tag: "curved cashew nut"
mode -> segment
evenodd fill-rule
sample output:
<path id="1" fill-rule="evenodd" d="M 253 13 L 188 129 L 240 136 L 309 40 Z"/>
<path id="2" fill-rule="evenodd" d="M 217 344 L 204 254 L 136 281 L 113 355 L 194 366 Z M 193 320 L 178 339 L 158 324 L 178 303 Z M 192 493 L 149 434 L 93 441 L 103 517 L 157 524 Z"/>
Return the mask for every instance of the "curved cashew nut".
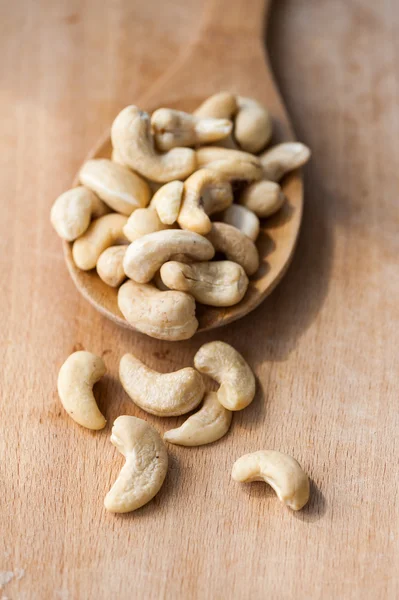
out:
<path id="1" fill-rule="evenodd" d="M 166 108 L 162 108 L 155 111 L 152 115 L 151 122 L 154 132 L 157 147 L 162 151 L 166 151 L 178 146 L 192 146 L 196 144 L 202 144 L 217 141 L 224 138 L 230 134 L 232 130 L 232 122 L 227 119 L 205 118 L 198 117 L 185 112 Z"/>
<path id="2" fill-rule="evenodd" d="M 110 246 L 128 241 L 123 232 L 123 228 L 127 221 L 127 217 L 116 213 L 112 213 L 99 218 L 92 222 L 86 232 L 74 242 L 72 250 L 73 258 L 76 265 L 83 270 L 89 270 L 95 267 L 100 256 L 103 251 Z"/>
<path id="3" fill-rule="evenodd" d="M 271 216 L 281 208 L 285 201 L 285 197 L 279 185 L 272 181 L 262 180 L 253 183 L 243 190 L 239 198 L 240 204 L 252 211 L 259 217 L 263 218 Z"/>
<path id="4" fill-rule="evenodd" d="M 195 116 L 203 118 L 226 118 L 230 119 L 235 113 L 237 110 L 237 103 L 235 95 L 229 92 L 219 92 L 206 99 L 194 112 Z"/>
<path id="5" fill-rule="evenodd" d="M 105 498 L 104 505 L 107 510 L 114 513 L 124 513 L 136 510 L 146 504 L 158 493 L 165 479 L 168 466 L 168 455 L 164 444 L 158 432 L 144 420 L 131 416 L 120 416 L 115 421 L 112 429 L 111 442 L 126 459 L 117 479 Z"/>
<path id="6" fill-rule="evenodd" d="M 149 203 L 150 195 L 150 190 L 147 182 L 129 169 L 129 168 L 108 159 L 93 159 L 87 161 L 80 170 L 79 177 L 80 182 L 95 193 L 111 208 L 117 212 L 128 216 L 137 208 L 144 207 Z"/>
<path id="7" fill-rule="evenodd" d="M 60 398 L 63 406 L 72 419 L 82 426 L 92 430 L 99 430 L 105 427 L 106 421 L 99 409 L 93 394 L 93 385 L 105 374 L 106 370 L 103 360 L 97 356 L 87 351 L 77 351 L 69 356 L 62 366 L 59 372 L 57 385 Z"/>
<path id="8" fill-rule="evenodd" d="M 221 160 L 234 160 L 247 161 L 261 167 L 260 159 L 256 156 L 250 153 L 239 150 L 215 146 L 204 146 L 197 149 L 196 152 L 198 167 L 201 168 L 205 168 L 211 163 Z"/>
<path id="9" fill-rule="evenodd" d="M 303 508 L 309 500 L 310 489 L 308 477 L 296 460 L 290 456 L 277 451 L 258 451 L 253 453 L 242 456 L 234 463 L 232 471 L 232 478 L 236 481 L 241 482 L 264 481 L 270 485 L 276 493 L 280 501 L 287 505 L 291 509 L 297 511 Z"/>
<path id="10" fill-rule="evenodd" d="M 262 169 L 256 156 L 255 159 L 251 161 L 239 159 L 223 159 L 214 161 L 207 164 L 207 169 L 213 170 L 219 174 L 221 178 L 225 179 L 232 182 L 237 182 L 241 181 L 250 182 L 259 180 L 262 176 Z"/>
<path id="11" fill-rule="evenodd" d="M 138 330 L 154 338 L 173 341 L 192 338 L 198 327 L 198 322 L 195 316 L 195 300 L 191 295 L 176 291 L 161 291 L 149 284 L 140 284 L 133 281 L 128 281 L 119 288 L 118 297 L 118 306 L 127 321 Z"/>
<path id="12" fill-rule="evenodd" d="M 163 154 L 159 153 L 155 150 L 150 128 L 150 116 L 134 106 L 129 106 L 120 112 L 113 123 L 111 131 L 112 143 L 122 161 L 140 174 L 156 182 L 166 182 L 178 179 L 186 179 L 196 168 L 196 158 L 194 150 L 187 148 L 175 148 Z"/>
<path id="13" fill-rule="evenodd" d="M 241 410 L 251 403 L 255 394 L 255 378 L 252 371 L 242 356 L 233 347 L 226 343 L 220 341 L 216 341 L 205 344 L 199 349 L 194 358 L 194 366 L 200 372 L 208 375 L 217 381 L 220 385 L 217 395 L 219 401 L 226 409 L 234 411 Z"/>
<path id="14" fill-rule="evenodd" d="M 184 185 L 182 181 L 172 181 L 162 186 L 159 190 L 155 192 L 149 207 L 155 209 L 161 222 L 166 225 L 173 225 L 177 220 L 181 205 Z"/>
<path id="15" fill-rule="evenodd" d="M 259 220 L 255 213 L 244 206 L 241 206 L 233 203 L 223 214 L 223 222 L 233 226 L 239 230 L 253 241 L 256 241 L 259 234 L 260 226 Z"/>
<path id="16" fill-rule="evenodd" d="M 179 262 L 172 261 L 164 264 L 161 268 L 160 273 L 163 283 L 170 289 L 188 292 L 199 302 L 206 305 L 221 307 L 237 304 L 244 296 L 248 286 L 248 279 L 243 268 L 234 262 L 226 261 L 204 262 L 186 264 Z"/>
<path id="17" fill-rule="evenodd" d="M 67 241 L 73 241 L 83 234 L 89 226 L 91 218 L 97 218 L 109 212 L 108 207 L 90 190 L 82 186 L 80 186 L 69 190 L 58 197 L 52 206 L 50 218 L 52 224 L 58 235 L 63 239 Z"/>
<path id="18" fill-rule="evenodd" d="M 124 234 L 128 240 L 132 242 L 141 237 L 148 234 L 163 230 L 167 228 L 160 220 L 157 211 L 152 208 L 143 208 L 135 210 L 129 218 L 123 229 Z"/>
<path id="19" fill-rule="evenodd" d="M 199 234 L 204 235 L 211 230 L 212 225 L 208 215 L 222 211 L 233 203 L 233 194 L 231 186 L 227 181 L 224 181 L 220 175 L 209 169 L 200 169 L 193 174 L 185 181 L 182 204 L 177 220 L 180 227 Z"/>
<path id="20" fill-rule="evenodd" d="M 129 246 L 124 259 L 124 269 L 127 276 L 139 283 L 145 283 L 150 281 L 161 266 L 176 254 L 182 253 L 188 256 L 194 260 L 210 260 L 214 255 L 214 249 L 211 243 L 207 239 L 196 233 L 189 231 L 185 231 L 172 229 L 148 234 L 132 242 Z"/>
<path id="21" fill-rule="evenodd" d="M 259 269 L 259 255 L 256 247 L 252 240 L 236 228 L 226 223 L 214 222 L 211 230 L 207 237 L 212 244 L 216 252 L 223 252 L 228 259 L 242 266 L 248 276 L 252 275 Z"/>
<path id="22" fill-rule="evenodd" d="M 96 268 L 99 276 L 106 284 L 112 287 L 119 287 L 126 278 L 123 268 L 123 259 L 127 249 L 127 245 L 120 245 L 118 246 L 112 246 L 106 249 L 100 256 L 97 262 Z"/>
<path id="23" fill-rule="evenodd" d="M 241 148 L 249 152 L 256 153 L 262 150 L 270 140 L 272 135 L 272 123 L 269 112 L 263 105 L 254 99 L 238 96 L 237 99 L 238 107 L 238 111 L 236 115 L 234 132 L 235 137 Z"/>
<path id="24" fill-rule="evenodd" d="M 186 446 L 197 446 L 211 443 L 218 440 L 226 434 L 230 427 L 232 416 L 232 412 L 223 407 L 218 400 L 216 392 L 208 392 L 205 396 L 203 404 L 199 411 L 188 418 L 180 427 L 165 432 L 164 436 L 164 440 L 170 443 Z"/>
<path id="25" fill-rule="evenodd" d="M 145 411 L 160 417 L 178 416 L 186 413 L 197 407 L 203 398 L 205 389 L 202 377 L 195 369 L 189 367 L 170 373 L 160 373 L 152 370 L 131 354 L 125 354 L 120 361 L 119 376 L 123 387 L 133 402 Z"/>
<path id="26" fill-rule="evenodd" d="M 311 155 L 310 149 L 304 144 L 297 142 L 288 142 L 279 144 L 264 152 L 260 157 L 263 170 L 263 177 L 268 180 L 278 182 L 287 173 L 302 166 L 307 163 Z"/>

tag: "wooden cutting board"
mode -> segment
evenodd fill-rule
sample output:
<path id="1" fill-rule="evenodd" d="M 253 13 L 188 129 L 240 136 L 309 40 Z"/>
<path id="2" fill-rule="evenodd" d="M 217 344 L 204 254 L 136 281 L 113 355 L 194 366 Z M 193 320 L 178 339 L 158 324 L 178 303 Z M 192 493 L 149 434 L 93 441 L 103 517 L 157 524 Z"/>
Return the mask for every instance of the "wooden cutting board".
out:
<path id="1" fill-rule="evenodd" d="M 133 101 L 166 69 L 196 33 L 202 5 L 194 0 L 107 3 L 101 10 L 95 0 L 21 1 L 1 6 L 1 168 L 2 183 L 1 250 L 0 551 L 0 598 L 21 599 L 263 599 L 348 598 L 395 599 L 399 596 L 398 395 L 398 250 L 398 154 L 399 120 L 397 116 L 399 7 L 394 3 L 289 0 L 274 3 L 268 37 L 272 65 L 299 139 L 311 146 L 314 158 L 306 171 L 305 217 L 296 256 L 283 282 L 259 309 L 238 323 L 184 343 L 161 343 L 121 329 L 95 312 L 78 294 L 65 270 L 60 243 L 50 226 L 48 214 L 54 198 L 68 187 L 80 161 L 120 108 Z M 161 432 L 184 420 L 148 417 L 128 400 L 116 378 L 120 355 L 130 350 L 154 368 L 167 372 L 188 364 L 202 342 L 220 338 L 236 346 L 254 367 L 258 380 L 257 398 L 247 410 L 235 415 L 230 433 L 218 443 L 201 448 L 170 447 L 170 467 L 166 483 L 154 501 L 136 513 L 119 517 L 105 513 L 102 501 L 124 461 L 109 441 L 111 424 L 120 413 L 147 417 Z M 262 483 L 241 486 L 229 480 L 232 463 L 242 453 L 271 447 L 294 455 L 312 477 L 312 498 L 307 508 L 295 514 L 285 509 Z M 56 393 L 57 371 L 68 354 L 82 347 L 104 356 L 109 374 L 98 387 L 99 403 L 110 424 L 102 433 L 89 433 L 67 419 Z"/>

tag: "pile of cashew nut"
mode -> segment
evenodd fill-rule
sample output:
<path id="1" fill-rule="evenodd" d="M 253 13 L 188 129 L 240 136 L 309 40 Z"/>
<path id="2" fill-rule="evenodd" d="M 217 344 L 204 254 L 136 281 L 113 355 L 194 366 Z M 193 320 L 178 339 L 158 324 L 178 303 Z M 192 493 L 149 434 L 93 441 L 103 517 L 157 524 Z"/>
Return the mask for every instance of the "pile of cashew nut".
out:
<path id="1" fill-rule="evenodd" d="M 123 513 L 136 510 L 151 500 L 161 488 L 167 474 L 168 464 L 168 453 L 164 442 L 190 447 L 209 444 L 222 438 L 229 430 L 234 412 L 244 409 L 253 401 L 256 389 L 254 374 L 242 355 L 224 341 L 212 341 L 200 347 L 194 358 L 194 367 L 186 367 L 170 373 L 160 373 L 153 370 L 132 354 L 126 354 L 120 359 L 119 376 L 123 388 L 134 404 L 147 413 L 160 417 L 167 417 L 183 415 L 195 410 L 180 427 L 164 432 L 163 441 L 158 431 L 145 420 L 132 416 L 119 416 L 113 424 L 111 441 L 125 458 L 125 463 L 104 501 L 105 508 L 112 513 Z M 242 456 L 234 463 L 231 476 L 234 481 L 245 482 L 263 480 L 273 488 L 281 502 L 293 510 L 300 510 L 309 500 L 309 481 L 305 472 L 294 458 L 276 451 L 264 450 Z M 80 425 L 92 430 L 100 430 L 106 426 L 106 421 L 99 409 L 93 391 L 93 386 L 107 371 L 102 359 L 88 351 L 78 351 L 69 356 L 58 373 L 58 393 L 66 412 Z M 202 375 L 207 375 L 219 384 L 217 392 L 207 391 Z"/>
<path id="2" fill-rule="evenodd" d="M 136 329 L 152 337 L 167 340 L 181 340 L 191 338 L 197 330 L 196 303 L 217 307 L 227 307 L 239 303 L 245 296 L 251 278 L 259 268 L 259 257 L 256 242 L 260 227 L 260 220 L 274 215 L 286 201 L 279 183 L 285 174 L 305 164 L 310 156 L 309 148 L 298 142 L 282 143 L 266 149 L 272 137 L 272 123 L 268 110 L 255 100 L 222 91 L 209 98 L 192 114 L 161 107 L 150 115 L 135 106 L 128 106 L 115 118 L 111 132 L 113 151 L 111 159 L 102 158 L 87 160 L 79 174 L 79 185 L 58 197 L 51 210 L 51 222 L 60 237 L 72 243 L 72 255 L 77 268 L 84 270 L 97 269 L 98 276 L 109 286 L 118 288 L 118 306 L 125 319 Z"/>

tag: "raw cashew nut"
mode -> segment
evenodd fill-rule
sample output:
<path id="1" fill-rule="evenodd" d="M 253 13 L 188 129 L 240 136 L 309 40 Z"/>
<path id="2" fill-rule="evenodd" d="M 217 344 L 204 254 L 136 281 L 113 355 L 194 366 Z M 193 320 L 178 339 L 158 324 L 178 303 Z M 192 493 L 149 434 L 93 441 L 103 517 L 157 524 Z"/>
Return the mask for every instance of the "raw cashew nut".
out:
<path id="1" fill-rule="evenodd" d="M 143 176 L 157 182 L 166 182 L 178 179 L 186 179 L 196 168 L 196 158 L 194 150 L 187 148 L 175 148 L 163 154 L 159 153 L 155 150 L 150 128 L 150 118 L 148 114 L 140 110 L 135 106 L 129 106 L 120 112 L 113 123 L 111 131 L 112 143 L 122 161 Z"/>
<path id="2" fill-rule="evenodd" d="M 255 394 L 255 378 L 252 371 L 242 356 L 233 347 L 226 343 L 220 341 L 216 341 L 205 344 L 199 349 L 194 358 L 194 366 L 200 372 L 208 375 L 217 381 L 220 385 L 217 395 L 220 403 L 229 410 L 235 411 L 243 409 L 251 403 Z"/>
<path id="3" fill-rule="evenodd" d="M 164 440 L 171 443 L 186 446 L 197 446 L 211 443 L 218 440 L 226 434 L 230 427 L 232 416 L 232 412 L 223 407 L 220 403 L 215 392 L 210 392 L 205 395 L 203 404 L 199 411 L 191 416 L 178 428 L 167 431 L 164 435 Z"/>
<path id="4" fill-rule="evenodd" d="M 256 153 L 262 150 L 271 139 L 272 131 L 272 123 L 269 112 L 264 105 L 253 99 L 237 96 L 238 110 L 235 120 L 235 126 L 234 131 L 235 137 L 241 148 L 249 152 Z"/>
<path id="5" fill-rule="evenodd" d="M 203 398 L 205 389 L 202 377 L 194 368 L 187 367 L 171 373 L 160 373 L 152 370 L 131 354 L 125 354 L 120 361 L 119 372 L 119 377 L 123 387 L 133 402 L 145 411 L 160 417 L 178 416 L 186 413 L 197 407 Z"/>
<path id="6" fill-rule="evenodd" d="M 136 510 L 146 504 L 158 493 L 165 479 L 168 466 L 168 455 L 164 444 L 158 432 L 144 420 L 131 416 L 120 416 L 115 421 L 112 429 L 111 442 L 126 459 L 117 479 L 105 498 L 104 505 L 107 510 L 114 513 L 124 513 Z"/>
<path id="7" fill-rule="evenodd" d="M 126 278 L 123 268 L 123 259 L 127 249 L 127 245 L 120 245 L 116 246 L 112 246 L 106 249 L 100 256 L 96 266 L 99 277 L 108 285 L 112 287 L 119 287 Z"/>
<path id="8" fill-rule="evenodd" d="M 226 223 L 218 222 L 213 222 L 211 232 L 206 236 L 212 244 L 216 252 L 222 252 L 230 260 L 237 263 L 243 267 L 247 275 L 251 276 L 258 270 L 259 264 L 259 255 L 256 247 L 252 240 L 236 228 Z"/>
<path id="9" fill-rule="evenodd" d="M 155 111 L 151 118 L 151 122 L 154 132 L 157 147 L 162 151 L 166 151 L 178 146 L 192 146 L 198 144 L 203 144 L 221 140 L 230 134 L 232 130 L 232 122 L 228 119 L 204 118 L 198 117 L 185 112 L 166 108 L 162 108 Z"/>
<path id="10" fill-rule="evenodd" d="M 201 168 L 206 167 L 211 163 L 221 160 L 237 160 L 246 161 L 255 164 L 260 167 L 261 167 L 260 159 L 256 156 L 250 153 L 238 150 L 214 146 L 204 146 L 197 149 L 196 152 L 198 167 Z"/>
<path id="11" fill-rule="evenodd" d="M 237 105 L 236 96 L 229 92 L 219 92 L 206 99 L 194 112 L 195 116 L 203 118 L 205 117 L 210 118 L 226 118 L 230 119 L 235 113 L 237 110 Z"/>
<path id="12" fill-rule="evenodd" d="M 251 161 L 239 159 L 223 159 L 214 161 L 207 164 L 207 169 L 212 170 L 219 174 L 221 178 L 233 182 L 237 182 L 241 181 L 250 182 L 259 180 L 262 176 L 262 169 L 256 156 L 255 159 Z"/>
<path id="13" fill-rule="evenodd" d="M 190 231 L 186 231 L 172 229 L 148 234 L 132 242 L 129 246 L 124 259 L 124 270 L 128 277 L 139 283 L 145 283 L 150 281 L 161 266 L 176 254 L 182 253 L 195 260 L 210 260 L 214 255 L 214 249 L 211 243 L 204 237 Z"/>
<path id="14" fill-rule="evenodd" d="M 222 211 L 233 203 L 233 194 L 231 185 L 216 173 L 209 169 L 199 169 L 185 181 L 182 204 L 178 218 L 178 223 L 182 229 L 186 229 L 205 236 L 211 229 L 212 225 L 208 215 Z"/>
<path id="15" fill-rule="evenodd" d="M 132 172 L 129 168 L 107 159 L 93 159 L 86 162 L 81 169 L 79 175 L 80 182 L 99 196 L 109 207 L 117 212 L 128 216 L 137 208 L 144 207 L 148 204 L 150 197 L 150 190 L 147 182 L 136 174 Z"/>
<path id="16" fill-rule="evenodd" d="M 233 464 L 232 475 L 233 480 L 241 482 L 264 481 L 270 485 L 276 493 L 280 501 L 287 505 L 291 509 L 297 511 L 303 508 L 309 500 L 310 489 L 308 477 L 296 460 L 290 456 L 277 451 L 258 451 L 241 457 Z"/>
<path id="17" fill-rule="evenodd" d="M 285 197 L 279 185 L 272 181 L 263 180 L 252 183 L 244 189 L 240 196 L 239 201 L 241 205 L 252 211 L 259 217 L 262 218 L 268 217 L 278 211 L 285 202 Z"/>
<path id="18" fill-rule="evenodd" d="M 69 190 L 58 197 L 52 206 L 50 219 L 53 226 L 60 237 L 67 241 L 73 241 L 83 234 L 89 226 L 91 218 L 97 218 L 109 212 L 108 207 L 90 190 L 82 186 L 80 186 Z"/>
<path id="19" fill-rule="evenodd" d="M 206 305 L 221 307 L 237 304 L 244 297 L 249 282 L 244 270 L 240 265 L 230 261 L 203 262 L 187 264 L 172 261 L 164 264 L 161 268 L 160 273 L 163 283 L 170 289 L 188 292 L 199 302 Z"/>
<path id="20" fill-rule="evenodd" d="M 76 265 L 83 270 L 89 270 L 95 267 L 100 256 L 103 251 L 110 246 L 128 241 L 123 232 L 123 228 L 127 221 L 127 217 L 116 213 L 112 213 L 99 218 L 92 222 L 86 232 L 74 242 L 72 250 L 73 258 Z"/>
<path id="21" fill-rule="evenodd" d="M 287 142 L 279 144 L 264 152 L 260 157 L 262 165 L 264 179 L 277 182 L 287 173 L 304 165 L 309 160 L 311 153 L 309 148 L 304 144 L 297 142 Z"/>
<path id="22" fill-rule="evenodd" d="M 251 239 L 251 240 L 255 242 L 259 234 L 260 226 L 259 220 L 255 213 L 244 206 L 241 206 L 233 203 L 223 214 L 223 222 L 235 227 Z"/>
<path id="23" fill-rule="evenodd" d="M 118 297 L 118 306 L 127 321 L 137 330 L 154 338 L 173 341 L 192 338 L 198 327 L 198 322 L 195 316 L 195 300 L 191 295 L 176 291 L 161 291 L 149 284 L 140 284 L 133 281 L 128 281 L 119 288 Z"/>
<path id="24" fill-rule="evenodd" d="M 64 408 L 74 421 L 88 429 L 99 430 L 105 427 L 106 421 L 99 409 L 93 394 L 93 385 L 105 374 L 106 370 L 103 360 L 99 357 L 87 351 L 77 351 L 69 356 L 62 366 L 59 372 L 57 385 L 60 398 Z"/>
<path id="25" fill-rule="evenodd" d="M 154 195 L 149 206 L 156 210 L 159 218 L 162 223 L 168 225 L 173 225 L 177 220 L 181 205 L 184 185 L 182 181 L 172 181 L 162 186 Z"/>
<path id="26" fill-rule="evenodd" d="M 123 166 L 127 166 L 118 152 L 117 149 L 113 148 L 111 155 L 111 160 L 116 163 L 117 163 Z"/>
<path id="27" fill-rule="evenodd" d="M 168 228 L 160 221 L 157 211 L 152 208 L 143 208 L 135 210 L 129 218 L 123 229 L 124 234 L 128 240 L 132 242 L 141 237 L 149 233 L 153 233 Z"/>

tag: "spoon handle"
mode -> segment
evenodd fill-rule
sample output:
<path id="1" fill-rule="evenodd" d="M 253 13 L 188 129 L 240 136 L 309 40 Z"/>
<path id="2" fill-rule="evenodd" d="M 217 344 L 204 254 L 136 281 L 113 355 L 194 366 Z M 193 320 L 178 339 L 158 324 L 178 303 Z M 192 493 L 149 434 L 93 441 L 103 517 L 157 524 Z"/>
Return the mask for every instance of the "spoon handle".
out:
<path id="1" fill-rule="evenodd" d="M 200 38 L 208 43 L 212 43 L 212 38 L 223 37 L 235 38 L 238 44 L 243 37 L 260 39 L 263 39 L 267 18 L 272 0 L 209 0 L 205 3 L 203 12 L 202 25 L 200 32 Z"/>

